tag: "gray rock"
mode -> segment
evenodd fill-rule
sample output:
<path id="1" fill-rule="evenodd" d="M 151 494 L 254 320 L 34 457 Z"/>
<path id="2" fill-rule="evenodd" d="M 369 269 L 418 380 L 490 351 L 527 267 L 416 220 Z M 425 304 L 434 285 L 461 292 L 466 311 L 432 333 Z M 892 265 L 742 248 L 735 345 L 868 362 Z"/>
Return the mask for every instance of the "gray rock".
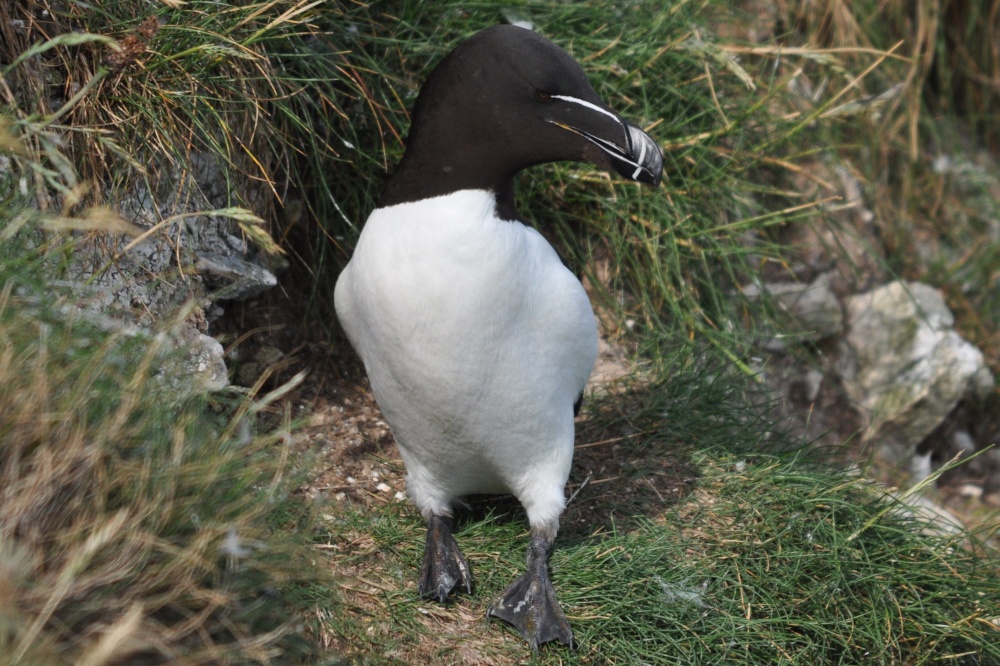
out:
<path id="1" fill-rule="evenodd" d="M 138 227 L 152 232 L 136 244 L 131 237 L 111 233 L 83 236 L 66 270 L 67 281 L 80 296 L 80 307 L 91 312 L 93 317 L 116 323 L 106 328 L 152 332 L 181 312 L 188 313 L 176 332 L 176 347 L 188 355 L 189 363 L 178 364 L 196 390 L 217 390 L 229 383 L 221 345 L 206 334 L 209 320 L 205 310 L 222 312 L 213 302 L 221 299 L 240 300 L 255 296 L 278 283 L 261 252 L 248 243 L 235 222 L 227 217 L 202 214 L 230 206 L 232 198 L 224 174 L 210 158 L 193 153 L 190 164 L 163 173 L 154 191 L 139 181 L 123 192 L 108 192 L 119 215 Z M 180 386 L 171 372 L 170 384 Z"/>
<path id="2" fill-rule="evenodd" d="M 226 182 L 222 172 L 207 158 L 196 153 L 191 156 L 191 170 L 176 169 L 155 194 L 139 183 L 119 198 L 118 207 L 125 219 L 147 229 L 162 224 L 160 230 L 119 258 L 116 263 L 120 271 L 101 270 L 95 278 L 123 305 L 144 304 L 154 316 L 166 314 L 179 303 L 193 297 L 206 302 L 219 299 L 241 300 L 252 297 L 277 284 L 277 279 L 267 265 L 265 258 L 245 241 L 235 223 L 228 218 L 196 214 L 228 206 Z M 123 302 L 122 294 L 127 294 L 128 302 Z"/>
<path id="3" fill-rule="evenodd" d="M 256 296 L 277 284 L 277 279 L 275 275 L 262 266 L 244 260 L 237 256 L 229 256 L 200 254 L 196 266 L 202 276 L 210 275 L 215 278 L 221 278 L 224 283 L 220 289 L 211 295 L 215 298 L 233 300 L 245 300 Z"/>
<path id="4" fill-rule="evenodd" d="M 249 387 L 254 385 L 260 378 L 263 372 L 280 362 L 285 356 L 283 351 L 271 345 L 263 344 L 253 353 L 252 358 L 238 364 L 234 381 L 239 385 Z"/>
<path id="5" fill-rule="evenodd" d="M 207 391 L 220 390 L 228 385 L 228 373 L 224 358 L 224 347 L 215 339 L 205 334 L 197 334 L 188 349 L 189 355 L 189 365 L 188 372 L 195 381 L 197 385 Z"/>
<path id="6" fill-rule="evenodd" d="M 276 363 L 281 360 L 285 356 L 284 352 L 274 346 L 265 344 L 260 346 L 254 354 L 254 360 L 265 365 L 271 365 Z"/>
<path id="7" fill-rule="evenodd" d="M 980 351 L 952 329 L 954 318 L 937 290 L 925 284 L 897 281 L 869 292 L 851 297 L 845 301 L 847 332 L 841 347 L 841 372 L 847 394 L 868 420 L 868 440 L 876 443 L 876 455 L 895 466 L 908 466 L 918 444 L 935 429 L 965 396 L 983 397 L 992 390 L 993 378 Z"/>
<path id="8" fill-rule="evenodd" d="M 805 389 L 804 396 L 807 402 L 814 403 L 818 398 L 824 377 L 822 372 L 814 368 L 809 368 L 803 376 L 803 382 Z"/>
<path id="9" fill-rule="evenodd" d="M 933 472 L 932 457 L 932 453 L 928 452 L 926 453 L 915 453 L 911 459 L 910 468 L 910 482 L 915 484 L 920 482 L 927 478 Z"/>
<path id="10" fill-rule="evenodd" d="M 840 303 L 831 288 L 832 273 L 822 273 L 809 284 L 790 282 L 777 282 L 760 285 L 749 285 L 743 289 L 745 295 L 754 299 L 764 293 L 771 296 L 779 311 L 778 322 L 783 331 L 767 341 L 764 346 L 771 351 L 779 351 L 785 348 L 789 342 L 815 342 L 841 333 L 843 328 L 843 313 Z"/>
<path id="11" fill-rule="evenodd" d="M 68 320 L 84 321 L 98 329 L 113 336 L 144 339 L 148 345 L 145 349 L 158 351 L 158 360 L 154 361 L 153 372 L 161 386 L 166 388 L 172 393 L 182 395 L 220 390 L 228 386 L 228 371 L 224 358 L 224 349 L 221 343 L 210 336 L 201 333 L 187 320 L 174 320 L 171 326 L 161 326 L 153 329 L 137 326 L 129 321 L 128 317 L 111 311 L 102 310 L 89 306 L 85 298 L 73 303 L 65 303 L 56 310 Z M 134 367 L 135 359 L 122 357 L 123 366 Z M 80 293 L 86 293 L 86 286 L 80 286 Z M 188 310 L 195 309 L 189 305 Z"/>
<path id="12" fill-rule="evenodd" d="M 260 363 L 255 361 L 240 363 L 236 370 L 234 380 L 237 385 L 245 387 L 252 387 L 260 376 L 263 369 Z"/>

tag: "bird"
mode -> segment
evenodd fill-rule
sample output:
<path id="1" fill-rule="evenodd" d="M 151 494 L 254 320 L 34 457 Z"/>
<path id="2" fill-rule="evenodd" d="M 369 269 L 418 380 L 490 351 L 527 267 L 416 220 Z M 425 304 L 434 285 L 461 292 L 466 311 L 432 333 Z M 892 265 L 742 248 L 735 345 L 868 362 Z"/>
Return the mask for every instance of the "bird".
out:
<path id="1" fill-rule="evenodd" d="M 486 614 L 514 626 L 534 650 L 555 639 L 572 648 L 574 636 L 551 583 L 547 561 L 558 531 L 574 450 L 575 420 L 598 350 L 597 320 L 581 282 L 542 235 L 517 215 L 514 178 L 530 166 L 559 161 L 584 162 L 654 188 L 662 179 L 663 157 L 652 137 L 611 110 L 598 95 L 581 66 L 569 53 L 530 28 L 496 24 L 465 39 L 440 61 L 425 80 L 414 104 L 405 150 L 359 236 L 352 257 L 335 282 L 334 308 L 348 339 L 364 365 L 374 396 L 396 441 L 407 472 L 405 492 L 427 523 L 423 562 L 418 577 L 419 595 L 444 603 L 457 590 L 472 594 L 472 571 L 453 534 L 456 501 L 474 494 L 511 494 L 524 506 L 530 529 L 526 569 L 491 605 Z"/>

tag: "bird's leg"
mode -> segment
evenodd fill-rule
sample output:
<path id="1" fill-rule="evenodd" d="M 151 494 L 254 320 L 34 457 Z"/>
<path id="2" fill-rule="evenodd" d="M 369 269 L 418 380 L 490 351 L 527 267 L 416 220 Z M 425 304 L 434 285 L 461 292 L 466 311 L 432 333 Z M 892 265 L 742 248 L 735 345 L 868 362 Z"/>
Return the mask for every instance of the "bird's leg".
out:
<path id="1" fill-rule="evenodd" d="M 463 585 L 467 593 L 472 592 L 472 580 L 470 567 L 452 535 L 453 521 L 452 517 L 432 514 L 428 522 L 423 563 L 418 584 L 419 594 L 424 597 L 430 597 L 444 603 L 449 595 L 459 584 Z"/>
<path id="2" fill-rule="evenodd" d="M 536 651 L 542 643 L 557 640 L 573 648 L 573 637 L 568 621 L 559 604 L 548 573 L 547 559 L 554 540 L 557 527 L 538 528 L 532 527 L 530 544 L 528 550 L 526 572 L 509 586 L 488 610 L 488 616 L 498 618 L 515 627 Z"/>

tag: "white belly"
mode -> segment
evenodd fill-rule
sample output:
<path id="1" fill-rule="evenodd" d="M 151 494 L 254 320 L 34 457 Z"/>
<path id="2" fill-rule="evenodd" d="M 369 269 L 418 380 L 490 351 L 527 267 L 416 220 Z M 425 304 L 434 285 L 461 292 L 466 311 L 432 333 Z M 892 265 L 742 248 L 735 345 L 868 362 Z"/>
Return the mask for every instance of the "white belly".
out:
<path id="1" fill-rule="evenodd" d="M 470 493 L 512 492 L 524 503 L 533 522 L 558 517 L 573 452 L 573 403 L 584 387 L 597 355 L 596 322 L 584 289 L 540 234 L 520 223 L 495 219 L 493 194 L 481 191 L 464 191 L 445 196 L 376 210 L 367 222 L 352 260 L 339 278 L 334 299 L 339 319 L 367 369 L 375 395 L 396 438 L 408 470 L 408 493 L 423 512 L 448 512 L 453 498 Z"/>

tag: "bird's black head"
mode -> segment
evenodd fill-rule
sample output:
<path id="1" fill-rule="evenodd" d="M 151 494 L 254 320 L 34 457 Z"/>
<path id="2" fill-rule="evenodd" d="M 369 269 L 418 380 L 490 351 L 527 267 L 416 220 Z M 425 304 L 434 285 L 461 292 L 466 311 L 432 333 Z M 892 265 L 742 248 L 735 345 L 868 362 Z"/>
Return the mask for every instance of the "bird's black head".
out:
<path id="1" fill-rule="evenodd" d="M 589 162 L 630 179 L 656 186 L 662 175 L 662 156 L 656 144 L 646 133 L 622 120 L 599 98 L 579 64 L 567 52 L 531 30 L 502 24 L 483 31 L 464 41 L 440 62 L 425 82 L 413 110 L 406 154 L 388 185 L 379 206 L 436 196 L 464 189 L 487 189 L 512 198 L 511 181 L 520 170 L 542 163 L 560 161 Z M 508 213 L 513 216 L 513 198 Z"/>

